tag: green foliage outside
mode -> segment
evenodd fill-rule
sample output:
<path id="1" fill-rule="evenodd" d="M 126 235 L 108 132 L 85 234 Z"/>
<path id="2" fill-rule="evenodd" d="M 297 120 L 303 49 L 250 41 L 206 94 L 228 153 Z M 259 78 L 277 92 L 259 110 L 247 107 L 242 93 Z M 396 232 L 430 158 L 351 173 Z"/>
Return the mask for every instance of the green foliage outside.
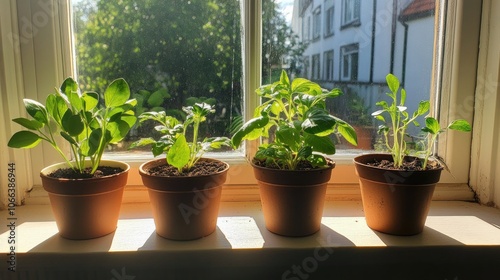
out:
<path id="1" fill-rule="evenodd" d="M 139 0 L 83 0 L 74 7 L 76 35 L 76 52 L 79 83 L 83 90 L 93 89 L 101 92 L 116 76 L 123 77 L 128 81 L 134 98 L 138 99 L 138 112 L 179 110 L 185 104 L 189 104 L 189 97 L 214 99 L 217 115 L 212 118 L 208 124 L 214 135 L 228 135 L 232 121 L 241 115 L 242 95 L 242 69 L 240 9 L 240 1 L 228 0 L 193 0 L 189 1 Z M 304 49 L 286 24 L 283 16 L 278 11 L 274 1 L 263 1 L 263 14 L 264 44 L 263 67 L 273 66 L 280 67 L 281 56 L 298 59 Z"/>

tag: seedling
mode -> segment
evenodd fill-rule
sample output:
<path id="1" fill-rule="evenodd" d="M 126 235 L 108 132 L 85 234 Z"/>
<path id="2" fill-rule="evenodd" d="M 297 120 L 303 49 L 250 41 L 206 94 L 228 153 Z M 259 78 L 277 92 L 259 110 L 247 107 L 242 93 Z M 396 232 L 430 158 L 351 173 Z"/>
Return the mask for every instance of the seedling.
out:
<path id="1" fill-rule="evenodd" d="M 405 105 L 406 99 L 406 92 L 404 88 L 400 88 L 400 83 L 397 77 L 390 73 L 386 77 L 387 84 L 391 92 L 386 94 L 392 99 L 391 105 L 384 101 L 380 101 L 375 104 L 383 108 L 371 114 L 378 120 L 384 122 L 379 128 L 379 133 L 384 134 L 385 145 L 392 155 L 394 163 L 394 167 L 399 168 L 403 165 L 404 157 L 408 155 L 407 144 L 405 139 L 407 128 L 412 124 L 416 126 L 421 126 L 417 121 L 418 117 L 423 116 L 428 113 L 431 103 L 427 100 L 421 101 L 416 111 L 410 116 Z M 426 126 L 421 129 L 426 135 L 427 146 L 424 152 L 419 154 L 423 154 L 423 163 L 422 168 L 426 170 L 428 161 L 432 153 L 438 135 L 449 129 L 466 132 L 471 131 L 471 125 L 465 120 L 461 119 L 453 121 L 448 125 L 446 129 L 442 129 L 437 119 L 429 116 L 425 118 Z M 388 116 L 388 122 L 384 116 Z"/>
<path id="2" fill-rule="evenodd" d="M 214 137 L 206 138 L 200 142 L 198 140 L 200 124 L 205 121 L 208 114 L 215 112 L 214 106 L 204 103 L 196 103 L 192 106 L 183 107 L 183 111 L 188 115 L 183 123 L 173 116 L 166 115 L 165 111 L 155 112 L 147 112 L 143 113 L 138 117 L 141 123 L 148 120 L 152 120 L 160 124 L 155 127 L 155 130 L 159 132 L 163 135 L 157 140 L 150 137 L 141 139 L 133 143 L 130 148 L 151 145 L 151 151 L 155 157 L 165 153 L 167 163 L 177 168 L 180 173 L 184 169 L 188 170 L 195 165 L 205 152 L 225 146 L 230 146 L 230 140 L 226 137 Z M 192 140 L 189 142 L 186 137 L 186 133 L 192 124 Z"/>
<path id="3" fill-rule="evenodd" d="M 27 149 L 36 147 L 42 141 L 46 141 L 61 155 L 70 168 L 83 175 L 85 168 L 85 160 L 90 159 L 92 169 L 89 173 L 94 174 L 98 167 L 106 147 L 110 144 L 116 144 L 123 140 L 137 119 L 133 110 L 132 110 L 137 103 L 135 99 L 130 99 L 130 89 L 125 80 L 120 78 L 112 82 L 104 92 L 104 107 L 100 106 L 99 94 L 95 92 L 88 92 L 80 93 L 77 82 L 68 77 L 56 91 L 48 96 L 44 105 L 37 101 L 30 99 L 24 99 L 25 110 L 33 119 L 23 118 L 17 118 L 12 120 L 27 129 L 15 133 L 8 142 L 8 146 L 14 148 L 23 148 Z M 56 140 L 60 137 L 69 143 L 72 159 L 67 156 Z"/>
<path id="4" fill-rule="evenodd" d="M 326 99 L 334 98 L 342 94 L 339 89 L 328 90 L 322 89 L 319 85 L 304 78 L 297 78 L 291 81 L 285 71 L 282 71 L 279 81 L 261 87 L 255 92 L 264 99 L 264 103 L 255 109 L 254 118 L 243 124 L 241 128 L 235 132 L 231 140 L 234 148 L 239 147 L 243 140 L 252 140 L 262 137 L 272 139 L 271 143 L 261 144 L 254 158 L 265 162 L 267 166 L 272 166 L 282 169 L 296 170 L 301 161 L 307 161 L 314 167 L 326 167 L 328 162 L 323 154 L 334 154 L 336 151 L 334 142 L 330 139 L 330 135 L 339 132 L 350 144 L 357 145 L 357 138 L 354 129 L 346 122 L 330 114 L 326 108 Z"/>

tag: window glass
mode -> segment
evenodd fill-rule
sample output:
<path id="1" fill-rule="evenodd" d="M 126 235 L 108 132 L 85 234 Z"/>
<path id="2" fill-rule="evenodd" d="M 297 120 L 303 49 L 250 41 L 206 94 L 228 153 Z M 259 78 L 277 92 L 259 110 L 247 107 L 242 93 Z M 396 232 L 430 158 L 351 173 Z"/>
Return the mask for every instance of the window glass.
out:
<path id="1" fill-rule="evenodd" d="M 262 40 L 264 57 L 271 54 L 288 56 L 287 63 L 280 66 L 272 63 L 263 65 L 263 83 L 269 82 L 269 66 L 274 74 L 285 68 L 291 77 L 302 77 L 313 80 L 328 89 L 339 88 L 343 90 L 343 95 L 329 102 L 329 110 L 337 116 L 347 121 L 355 127 L 358 135 L 359 147 L 353 147 L 340 137 L 336 137 L 338 153 L 358 153 L 364 150 L 383 150 L 382 137 L 377 134 L 377 128 L 381 123 L 373 119 L 370 113 L 378 109 L 375 102 L 386 99 L 387 86 L 385 78 L 388 73 L 394 73 L 408 93 L 406 104 L 410 113 L 416 110 L 419 102 L 430 97 L 432 71 L 440 71 L 433 68 L 434 32 L 440 28 L 435 26 L 435 1 L 411 0 L 392 0 L 364 1 L 362 5 L 360 0 L 276 0 L 263 2 L 264 13 L 268 6 L 278 7 L 274 14 L 282 18 L 291 32 L 293 40 L 275 41 L 273 46 L 266 45 L 266 40 Z M 412 149 L 420 149 L 420 128 L 413 128 L 408 129 Z M 326 35 L 311 41 L 310 32 L 316 34 L 315 26 L 322 26 Z M 288 45 L 287 52 L 277 52 L 272 47 Z M 321 23 L 317 25 L 315 16 L 320 12 L 323 8 L 325 16 L 320 16 Z M 311 18 L 313 18 L 313 30 L 309 29 Z M 274 32 L 268 28 L 265 32 Z M 423 124 L 423 119 L 418 120 Z"/>
<path id="2" fill-rule="evenodd" d="M 236 0 L 201 0 L 179 1 L 149 0 L 72 0 L 75 35 L 76 72 L 81 89 L 102 92 L 111 81 L 122 76 L 130 85 L 132 96 L 138 100 L 137 114 L 147 111 L 164 111 L 181 119 L 185 117 L 182 107 L 197 102 L 204 102 L 215 105 L 216 112 L 208 117 L 207 121 L 200 130 L 200 136 L 230 136 L 231 128 L 241 121 L 242 103 L 242 71 L 240 2 Z M 122 147 L 112 147 L 113 151 L 125 150 L 131 142 L 143 137 L 158 137 L 154 129 L 155 124 L 145 122 L 132 130 Z"/>
<path id="3" fill-rule="evenodd" d="M 333 35 L 334 31 L 334 7 L 332 6 L 328 8 L 327 9 L 325 15 L 326 16 L 325 23 L 325 36 Z"/>
<path id="4" fill-rule="evenodd" d="M 321 27 L 322 23 L 321 14 L 321 7 L 317 7 L 314 13 L 313 18 L 313 39 L 315 40 L 319 38 L 321 33 Z"/>

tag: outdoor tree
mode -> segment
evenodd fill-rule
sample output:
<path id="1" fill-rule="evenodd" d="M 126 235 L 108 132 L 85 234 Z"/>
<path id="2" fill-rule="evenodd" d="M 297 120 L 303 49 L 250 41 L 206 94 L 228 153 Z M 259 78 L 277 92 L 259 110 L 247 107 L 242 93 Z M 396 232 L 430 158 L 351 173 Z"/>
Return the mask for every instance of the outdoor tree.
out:
<path id="1" fill-rule="evenodd" d="M 241 114 L 242 95 L 241 86 L 242 77 L 240 3 L 232 0 L 193 0 L 189 1 L 133 0 L 108 1 L 103 0 L 82 0 L 75 6 L 76 50 L 79 85 L 88 86 L 84 89 L 102 90 L 111 81 L 118 77 L 127 79 L 133 93 L 162 91 L 164 100 L 157 105 L 166 109 L 180 109 L 192 97 L 204 97 L 216 99 L 216 115 L 208 126 L 216 135 L 228 135 L 228 127 L 234 117 Z M 271 36 L 269 40 L 264 38 L 264 49 L 271 45 L 274 51 L 263 65 L 276 64 L 280 57 L 290 56 L 296 42 L 282 15 L 276 11 L 277 5 L 272 1 L 263 1 L 264 25 L 264 36 Z"/>

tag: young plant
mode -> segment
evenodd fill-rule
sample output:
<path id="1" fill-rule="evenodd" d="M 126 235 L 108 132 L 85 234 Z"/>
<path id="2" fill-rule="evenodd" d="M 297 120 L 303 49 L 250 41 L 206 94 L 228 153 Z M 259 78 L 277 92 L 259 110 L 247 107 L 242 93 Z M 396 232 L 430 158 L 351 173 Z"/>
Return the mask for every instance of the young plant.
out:
<path id="1" fill-rule="evenodd" d="M 406 92 L 404 88 L 400 88 L 400 83 L 397 77 L 390 73 L 386 77 L 387 84 L 391 92 L 386 94 L 392 99 L 391 105 L 384 101 L 380 101 L 375 104 L 383 108 L 371 114 L 377 119 L 385 123 L 379 126 L 379 133 L 384 134 L 385 145 L 393 157 L 394 167 L 399 168 L 403 165 L 404 157 L 408 155 L 407 144 L 405 140 L 407 129 L 411 123 L 416 126 L 421 126 L 417 121 L 417 118 L 426 114 L 430 108 L 430 102 L 426 100 L 420 102 L 416 111 L 410 116 L 405 105 L 406 99 Z M 422 168 L 426 170 L 428 159 L 432 152 L 434 144 L 438 135 L 444 131 L 440 126 L 437 120 L 432 117 L 426 117 L 426 126 L 421 129 L 426 135 L 427 143 L 423 158 L 424 159 Z M 455 120 L 448 125 L 448 129 L 463 131 L 471 131 L 470 124 L 464 120 Z M 387 122 L 384 114 L 390 118 Z"/>
<path id="2" fill-rule="evenodd" d="M 98 168 L 105 149 L 109 144 L 115 144 L 122 141 L 136 121 L 136 117 L 133 108 L 137 103 L 135 99 L 130 99 L 130 89 L 125 80 L 121 78 L 113 81 L 104 92 L 104 107 L 100 106 L 99 94 L 95 92 L 80 92 L 76 81 L 71 78 L 67 78 L 58 89 L 47 97 L 45 105 L 30 99 L 24 99 L 25 110 L 33 119 L 23 118 L 17 118 L 12 120 L 27 129 L 15 133 L 8 142 L 8 146 L 14 148 L 32 148 L 37 146 L 42 140 L 48 142 L 63 158 L 71 169 L 80 174 L 85 173 L 85 160 L 90 159 L 92 169 L 89 173 L 93 175 Z M 59 137 L 69 143 L 71 154 L 69 158 L 59 145 L 56 139 Z"/>
<path id="3" fill-rule="evenodd" d="M 262 137 L 272 139 L 271 143 L 261 145 L 255 156 L 256 160 L 265 162 L 266 166 L 272 166 L 282 169 L 296 170 L 302 161 L 307 161 L 314 167 L 324 167 L 329 164 L 323 154 L 335 154 L 335 145 L 329 136 L 334 133 L 338 132 L 348 141 L 354 145 L 358 144 L 356 134 L 351 125 L 329 113 L 326 108 L 326 99 L 337 97 L 342 93 L 338 88 L 330 91 L 323 89 L 317 84 L 306 79 L 298 78 L 291 81 L 285 71 L 282 71 L 279 81 L 261 87 L 255 92 L 264 99 L 264 103 L 255 109 L 254 118 L 243 124 L 241 128 L 235 132 L 231 140 L 234 148 L 239 147 L 243 140 L 252 140 Z"/>
<path id="4" fill-rule="evenodd" d="M 188 170 L 195 165 L 205 152 L 215 149 L 230 145 L 230 140 L 226 137 L 216 137 L 206 138 L 199 143 L 198 136 L 200 124 L 205 121 L 208 114 L 215 112 L 214 106 L 204 103 L 196 103 L 192 106 L 183 107 L 183 111 L 187 114 L 186 120 L 182 123 L 174 117 L 166 115 L 165 111 L 157 112 L 145 112 L 139 116 L 140 123 L 150 120 L 160 123 L 154 129 L 164 135 L 157 140 L 150 138 L 143 138 L 133 143 L 130 148 L 151 145 L 151 151 L 155 157 L 164 153 L 166 154 L 167 163 L 177 168 L 181 173 L 183 169 Z M 192 139 L 189 143 L 186 136 L 188 129 L 192 125 Z"/>

